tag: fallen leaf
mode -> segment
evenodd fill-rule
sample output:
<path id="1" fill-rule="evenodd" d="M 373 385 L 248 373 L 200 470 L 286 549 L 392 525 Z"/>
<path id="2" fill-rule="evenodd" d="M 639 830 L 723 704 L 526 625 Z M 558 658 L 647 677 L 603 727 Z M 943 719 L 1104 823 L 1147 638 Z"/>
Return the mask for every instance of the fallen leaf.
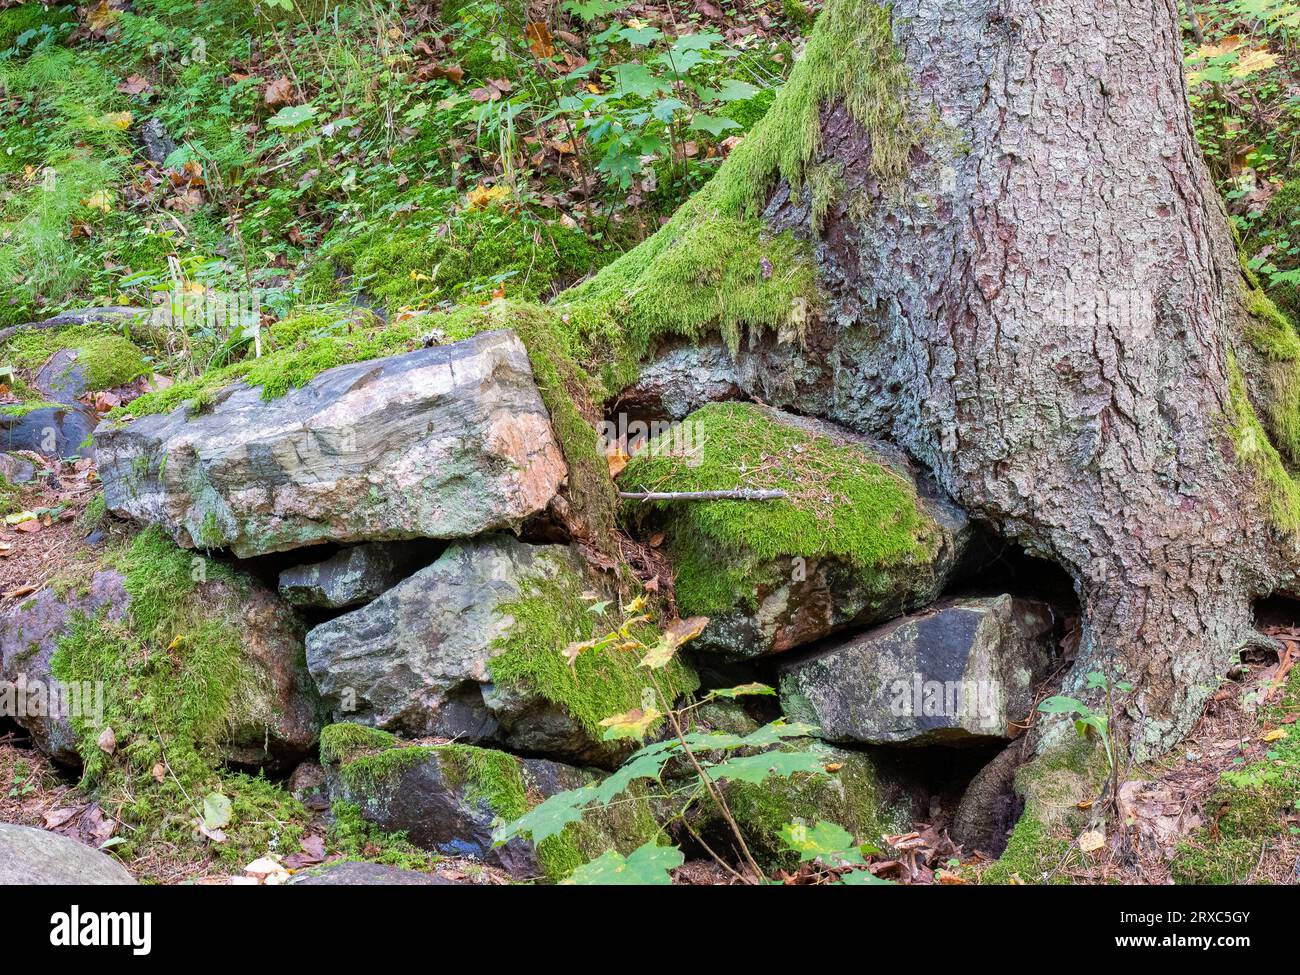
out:
<path id="1" fill-rule="evenodd" d="M 118 85 L 118 91 L 130 95 L 140 95 L 149 91 L 151 86 L 148 80 L 139 74 L 132 74 L 125 81 Z"/>
<path id="2" fill-rule="evenodd" d="M 1083 833 L 1078 839 L 1078 843 L 1081 850 L 1085 853 L 1092 853 L 1104 847 L 1106 842 L 1105 835 L 1101 830 L 1091 830 Z"/>
<path id="3" fill-rule="evenodd" d="M 269 107 L 277 107 L 291 103 L 293 99 L 293 87 L 289 77 L 281 76 L 267 83 L 263 91 L 263 101 Z"/>
<path id="4" fill-rule="evenodd" d="M 528 24 L 525 29 L 525 37 L 527 38 L 529 47 L 535 57 L 539 59 L 547 59 L 555 55 L 555 48 L 548 25 L 543 22 L 534 22 Z"/>

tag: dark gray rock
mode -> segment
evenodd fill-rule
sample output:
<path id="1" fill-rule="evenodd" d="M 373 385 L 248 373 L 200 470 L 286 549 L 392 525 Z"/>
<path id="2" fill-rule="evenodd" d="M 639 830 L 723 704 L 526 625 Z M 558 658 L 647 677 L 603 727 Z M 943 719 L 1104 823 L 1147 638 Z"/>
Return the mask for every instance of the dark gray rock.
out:
<path id="1" fill-rule="evenodd" d="M 83 367 L 79 365 L 77 352 L 72 349 L 62 349 L 55 352 L 39 369 L 34 379 L 34 385 L 44 396 L 57 403 L 72 404 L 89 389 L 89 383 Z"/>
<path id="2" fill-rule="evenodd" d="M 191 417 L 184 408 L 121 425 L 105 424 L 96 434 L 99 468 L 109 509 L 116 514 L 164 526 L 183 547 L 229 548 L 241 558 L 326 542 L 468 537 L 512 526 L 545 509 L 567 474 L 563 458 L 532 376 L 527 353 L 514 333 L 496 330 L 453 344 L 336 367 L 278 398 L 263 401 L 260 390 L 237 383 L 218 394 L 207 412 Z"/>
<path id="3" fill-rule="evenodd" d="M 292 567 L 281 572 L 278 583 L 280 594 L 294 606 L 338 609 L 355 607 L 367 603 L 397 584 L 417 567 L 428 549 L 418 542 L 376 542 L 349 547 L 321 562 Z"/>
<path id="4" fill-rule="evenodd" d="M 146 159 L 161 166 L 170 155 L 176 151 L 177 145 L 167 132 L 161 120 L 155 117 L 147 120 L 141 127 L 139 133 L 140 142 Z"/>
<path id="5" fill-rule="evenodd" d="M 52 458 L 93 456 L 94 452 L 91 435 L 100 419 L 92 408 L 79 403 L 70 403 L 53 406 L 42 406 L 17 415 L 0 413 L 0 451 L 30 451 Z"/>
<path id="6" fill-rule="evenodd" d="M 584 588 L 580 562 L 566 546 L 530 546 L 502 534 L 451 545 L 439 558 L 366 605 L 311 629 L 306 640 L 308 666 L 333 720 L 359 722 L 414 737 L 435 736 L 470 742 L 503 744 L 516 751 L 587 761 L 609 755 L 609 746 L 592 738 L 575 719 L 530 691 L 494 684 L 488 664 L 515 622 L 500 607 L 518 598 L 527 583 L 545 579 L 557 580 L 576 600 Z"/>
<path id="7" fill-rule="evenodd" d="M 293 886 L 404 886 L 427 885 L 459 885 L 458 882 L 437 874 L 424 873 L 381 864 L 361 861 L 348 861 L 314 868 L 295 875 L 289 884 Z"/>
<path id="8" fill-rule="evenodd" d="M 783 667 L 780 685 L 783 708 L 789 718 L 817 725 L 824 740 L 858 744 L 914 744 L 990 740 L 1007 737 L 1008 723 L 1025 719 L 1033 708 L 1035 686 L 1052 670 L 1055 649 L 1053 611 L 1046 603 L 1004 596 L 950 600 L 911 617 L 900 619 Z"/>
<path id="9" fill-rule="evenodd" d="M 55 833 L 14 824 L 0 823 L 0 885 L 63 885 L 74 886 L 135 885 L 135 881 L 124 867 L 107 854 Z"/>
<path id="10" fill-rule="evenodd" d="M 679 420 L 708 402 L 741 398 L 743 394 L 738 384 L 735 367 L 729 354 L 723 346 L 714 344 L 683 346 L 666 351 L 641 369 L 637 382 L 621 392 L 617 400 L 620 409 L 631 413 L 665 417 L 670 420 Z"/>

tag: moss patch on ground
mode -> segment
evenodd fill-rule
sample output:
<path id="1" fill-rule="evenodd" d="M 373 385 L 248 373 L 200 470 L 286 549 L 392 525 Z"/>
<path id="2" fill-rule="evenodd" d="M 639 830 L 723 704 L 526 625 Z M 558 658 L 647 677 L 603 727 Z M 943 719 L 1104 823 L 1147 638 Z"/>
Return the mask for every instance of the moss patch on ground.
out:
<path id="1" fill-rule="evenodd" d="M 518 599 L 502 605 L 500 613 L 515 620 L 488 665 L 494 682 L 526 689 L 563 709 L 583 727 L 595 742 L 602 741 L 605 729 L 599 725 L 603 719 L 645 706 L 648 697 L 661 712 L 698 687 L 698 678 L 688 665 L 678 658 L 656 674 L 659 689 L 667 700 L 661 700 L 647 671 L 639 666 L 639 656 L 632 651 L 613 649 L 581 654 L 571 668 L 562 652 L 572 643 L 587 641 L 615 629 L 620 623 L 611 613 L 592 613 L 591 603 L 581 597 L 587 586 L 575 570 L 564 565 L 554 578 L 529 581 Z M 642 628 L 647 639 L 650 627 Z"/>
<path id="2" fill-rule="evenodd" d="M 669 544 L 676 572 L 677 597 L 684 614 L 711 615 L 732 608 L 739 597 L 753 603 L 755 586 L 768 580 L 764 572 L 780 557 L 835 558 L 860 571 L 865 580 L 930 558 L 941 540 L 938 528 L 922 509 L 912 483 L 856 445 L 813 434 L 780 421 L 762 407 L 738 403 L 716 403 L 704 407 L 686 418 L 697 455 L 672 456 L 666 445 L 653 443 L 631 460 L 619 479 L 625 490 L 678 491 L 783 489 L 789 497 L 772 501 L 712 501 L 673 506 L 667 501 L 655 506 L 670 511 Z"/>
<path id="3" fill-rule="evenodd" d="M 1293 671 L 1281 698 L 1261 714 L 1262 725 L 1283 733 L 1275 741 L 1266 743 L 1235 759 L 1232 767 L 1222 773 L 1216 791 L 1204 805 L 1213 820 L 1178 846 L 1170 868 L 1175 882 L 1191 884 L 1240 884 L 1252 881 L 1260 863 L 1266 859 L 1271 848 L 1276 848 L 1300 834 L 1300 733 L 1295 725 L 1286 725 L 1283 720 L 1300 708 L 1300 671 Z"/>
<path id="4" fill-rule="evenodd" d="M 981 882 L 987 884 L 1026 883 L 1069 883 L 1065 870 L 1071 856 L 1081 856 L 1073 841 L 1087 826 L 1087 813 L 1079 809 L 1079 803 L 1095 799 L 1100 793 L 1106 774 L 1104 750 L 1093 739 L 1080 739 L 1055 748 L 1025 765 L 1016 774 L 1014 789 L 1024 801 L 1024 809 L 1001 856 L 981 875 Z"/>
<path id="5" fill-rule="evenodd" d="M 131 604 L 124 620 L 78 615 L 58 642 L 51 669 L 62 682 L 99 681 L 104 686 L 104 724 L 113 728 L 118 747 L 109 755 L 96 744 L 103 726 L 74 717 L 85 787 L 92 788 L 106 811 L 130 826 L 121 854 L 127 857 L 154 844 L 188 845 L 201 842 L 192 826 L 205 795 L 216 790 L 231 798 L 235 816 L 225 831 L 230 841 L 211 847 L 219 859 L 240 864 L 271 849 L 289 853 L 310 819 L 306 810 L 276 784 L 223 770 L 221 747 L 230 729 L 246 719 L 247 702 L 258 699 L 262 689 L 242 658 L 242 635 L 236 623 L 241 577 L 214 562 L 205 562 L 206 582 L 196 580 L 193 554 L 181 551 L 154 526 L 106 551 L 101 563 L 122 573 Z M 67 579 L 61 584 L 74 587 L 85 583 Z"/>

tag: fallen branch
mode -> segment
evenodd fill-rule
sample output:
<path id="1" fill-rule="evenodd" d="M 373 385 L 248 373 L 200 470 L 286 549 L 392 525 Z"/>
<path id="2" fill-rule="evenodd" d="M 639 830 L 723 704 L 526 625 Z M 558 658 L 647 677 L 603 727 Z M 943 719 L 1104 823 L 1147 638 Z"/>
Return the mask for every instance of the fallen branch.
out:
<path id="1" fill-rule="evenodd" d="M 722 500 L 774 500 L 787 498 L 787 494 L 784 490 L 774 489 L 769 490 L 757 489 L 737 489 L 730 490 L 683 492 L 618 492 L 618 496 L 623 499 L 646 501 L 699 501 Z"/>

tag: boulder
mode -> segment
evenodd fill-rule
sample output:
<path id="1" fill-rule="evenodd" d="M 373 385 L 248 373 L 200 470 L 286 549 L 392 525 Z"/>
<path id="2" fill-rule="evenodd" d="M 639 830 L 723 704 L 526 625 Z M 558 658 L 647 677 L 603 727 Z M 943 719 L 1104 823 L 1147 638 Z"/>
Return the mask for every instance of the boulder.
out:
<path id="1" fill-rule="evenodd" d="M 210 620 L 238 632 L 246 681 L 228 718 L 223 745 L 224 759 L 237 765 L 286 768 L 307 753 L 316 740 L 320 725 L 317 699 L 304 665 L 301 629 L 287 606 L 251 579 L 222 579 L 198 584 L 191 601 Z M 52 662 L 62 640 L 71 635 L 80 619 L 134 627 L 125 576 L 118 568 L 102 567 L 82 583 L 47 587 L 0 615 L 0 702 L 7 692 L 18 705 L 16 719 L 30 733 L 37 748 L 61 764 L 75 766 L 81 763 L 72 718 L 80 718 L 94 727 L 102 720 L 106 697 L 117 689 L 76 680 L 67 685 L 55 677 Z"/>
<path id="2" fill-rule="evenodd" d="M 9 823 L 0 823 L 0 885 L 65 885 L 72 886 L 135 885 L 135 881 L 127 871 L 109 855 L 56 833 Z"/>
<path id="3" fill-rule="evenodd" d="M 1050 606 L 1042 602 L 1005 595 L 944 601 L 915 616 L 897 620 L 782 667 L 780 685 L 783 710 L 789 718 L 818 726 L 824 740 L 862 745 L 957 743 L 979 743 L 1009 737 L 1008 725 L 1025 719 L 1033 710 L 1035 686 L 1051 672 L 1055 657 L 1055 616 Z"/>
<path id="4" fill-rule="evenodd" d="M 36 467 L 30 460 L 20 456 L 0 452 L 0 476 L 12 484 L 25 484 L 30 482 L 36 477 Z"/>
<path id="5" fill-rule="evenodd" d="M 124 619 L 130 599 L 124 588 L 122 575 L 114 570 L 97 571 L 85 587 L 68 588 L 61 594 L 49 585 L 0 615 L 0 701 L 7 688 L 14 704 L 13 714 L 17 722 L 28 731 L 36 748 L 60 764 L 74 766 L 80 765 L 76 734 L 69 720 L 73 717 L 97 719 L 103 705 L 102 696 L 80 684 L 67 688 L 53 676 L 51 661 L 75 614 L 116 622 Z"/>
<path id="6" fill-rule="evenodd" d="M 99 421 L 98 414 L 91 408 L 79 403 L 70 403 L 35 407 L 22 412 L 0 413 L 0 451 L 31 451 L 46 457 L 56 458 L 93 456 L 92 433 Z"/>
<path id="7" fill-rule="evenodd" d="M 307 634 L 307 665 L 334 720 L 358 722 L 414 737 L 435 736 L 469 742 L 498 744 L 523 753 L 549 755 L 583 763 L 611 764 L 621 750 L 603 741 L 600 719 L 640 706 L 646 682 L 629 653 L 587 654 L 571 670 L 561 653 L 568 644 L 591 638 L 596 619 L 583 595 L 588 586 L 579 560 L 567 546 L 531 546 L 503 534 L 452 544 L 431 566 L 421 569 L 367 605 L 315 627 Z M 678 691 L 695 685 L 680 663 L 661 674 L 661 685 Z"/>
<path id="8" fill-rule="evenodd" d="M 313 868 L 296 875 L 288 882 L 292 886 L 402 886 L 425 885 L 459 885 L 456 881 L 441 875 L 403 869 L 383 864 L 361 861 L 346 861 Z"/>
<path id="9" fill-rule="evenodd" d="M 750 403 L 713 403 L 688 416 L 679 429 L 661 436 L 634 457 L 619 477 L 620 490 L 695 491 L 774 489 L 786 491 L 784 500 L 663 502 L 652 508 L 650 531 L 662 525 L 675 574 L 677 600 L 682 616 L 705 615 L 711 622 L 691 649 L 741 659 L 785 652 L 845 629 L 887 619 L 934 601 L 956 571 L 972 533 L 968 518 L 913 471 L 904 455 L 835 427 Z"/>
<path id="10" fill-rule="evenodd" d="M 458 744 L 401 747 L 394 741 L 376 748 L 352 748 L 342 752 L 329 748 L 331 728 L 326 728 L 322 749 L 336 760 L 326 766 L 332 797 L 358 805 L 364 818 L 386 832 L 402 832 L 416 846 L 445 855 L 481 861 L 519 878 L 563 879 L 573 868 L 612 847 L 627 855 L 658 832 L 646 804 L 638 800 L 613 804 L 609 809 L 588 813 L 581 822 L 537 846 L 519 837 L 497 846 L 491 837 L 496 826 L 517 818 L 546 797 L 593 783 L 598 777 L 591 772 L 545 759 L 521 758 L 500 751 Z"/>
<path id="11" fill-rule="evenodd" d="M 279 593 L 294 606 L 334 609 L 350 608 L 369 602 L 397 584 L 417 567 L 428 549 L 418 542 L 376 542 L 347 547 L 321 562 L 295 566 L 281 571 L 278 582 Z"/>
<path id="12" fill-rule="evenodd" d="M 495 330 L 452 344 L 332 368 L 278 398 L 266 400 L 258 389 L 239 383 L 220 392 L 206 412 L 190 416 L 185 408 L 124 423 L 106 423 L 96 434 L 99 468 L 109 509 L 116 514 L 163 526 L 182 547 L 228 548 L 242 558 L 319 543 L 428 538 L 460 538 L 515 525 L 547 507 L 567 472 L 534 380 L 525 349 L 514 333 Z"/>

